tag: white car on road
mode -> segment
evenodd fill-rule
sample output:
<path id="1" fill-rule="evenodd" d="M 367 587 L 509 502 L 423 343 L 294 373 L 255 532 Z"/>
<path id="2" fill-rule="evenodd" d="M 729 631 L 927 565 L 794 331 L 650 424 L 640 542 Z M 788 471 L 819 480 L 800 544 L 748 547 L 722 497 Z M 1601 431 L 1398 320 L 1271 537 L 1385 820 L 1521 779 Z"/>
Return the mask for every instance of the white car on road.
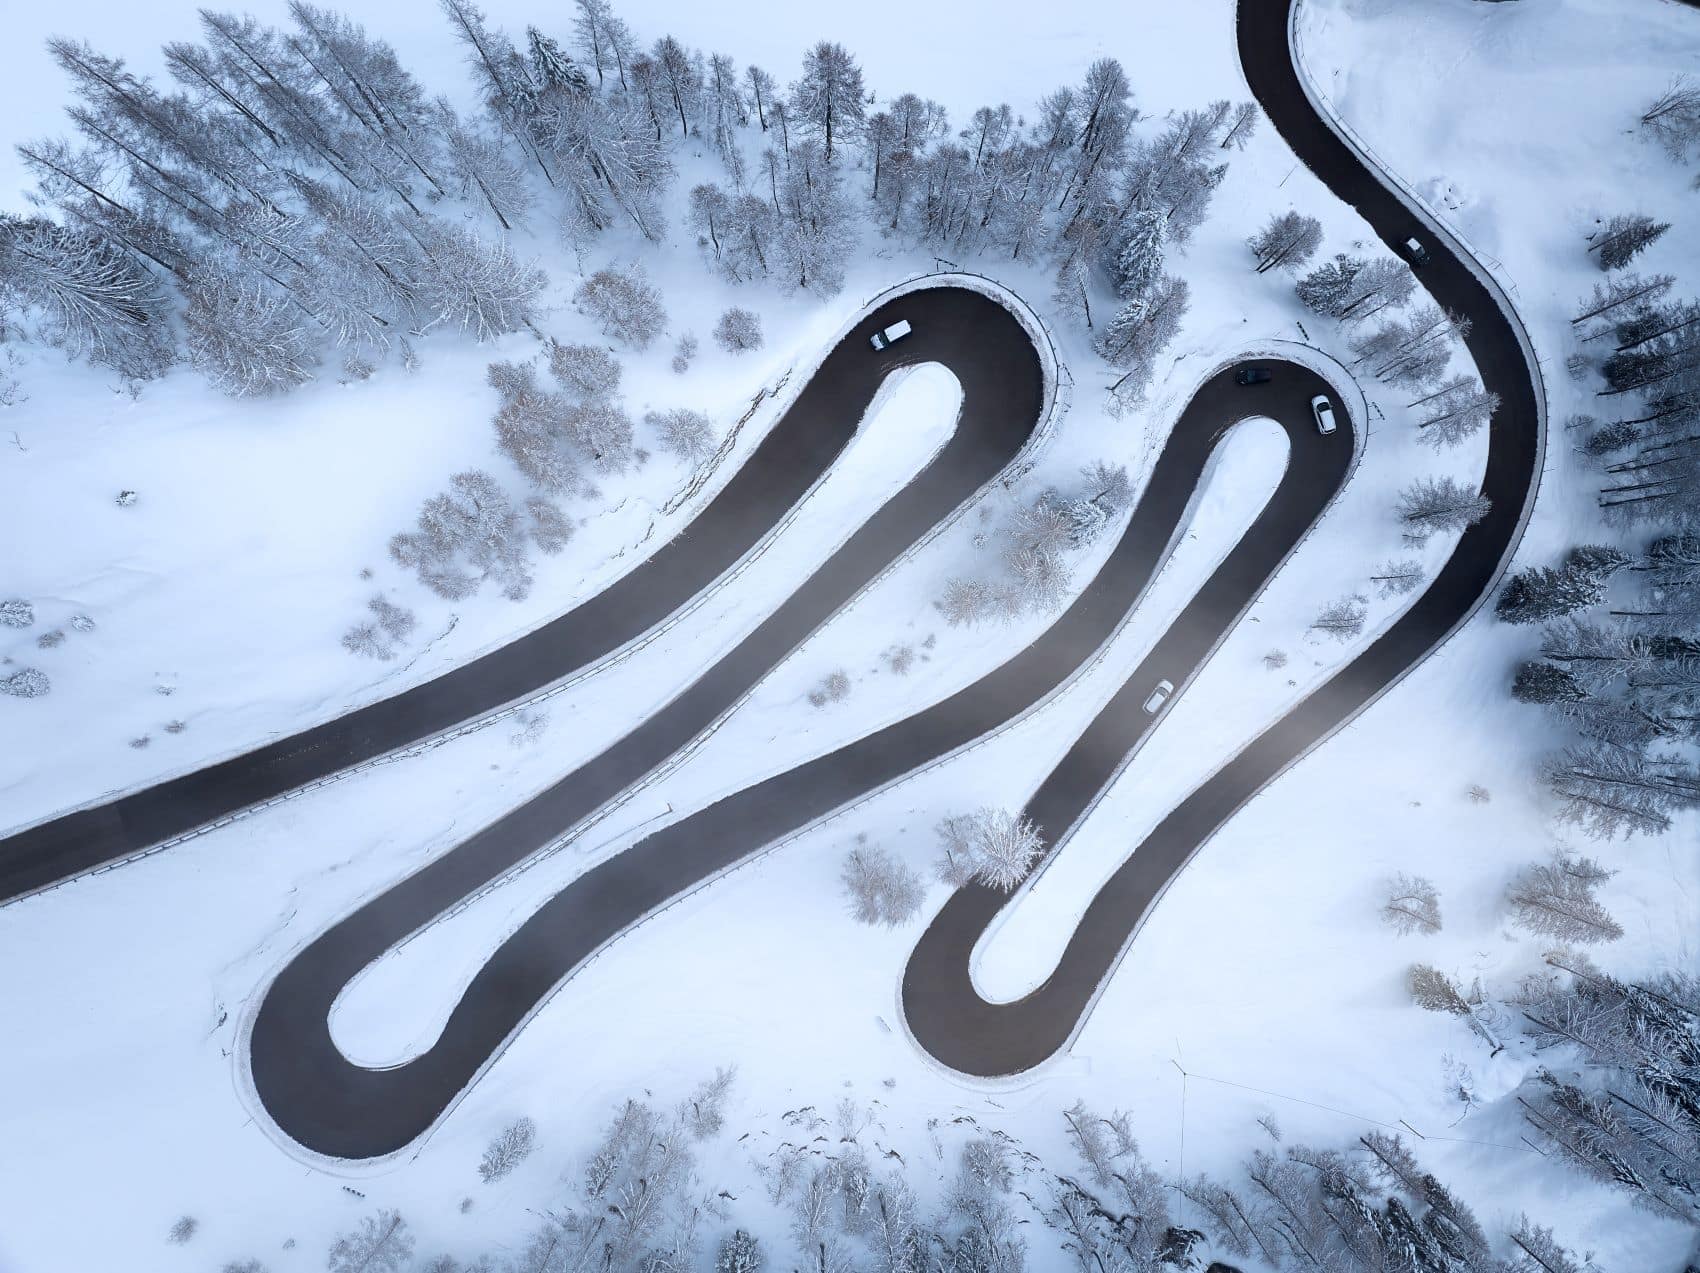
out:
<path id="1" fill-rule="evenodd" d="M 1143 705 L 1143 710 L 1148 714 L 1155 715 L 1162 709 L 1174 691 L 1174 686 L 1171 681 L 1164 679 L 1159 682 Z"/>
<path id="2" fill-rule="evenodd" d="M 1318 432 L 1323 435 L 1330 435 L 1336 431 L 1336 423 L 1330 402 L 1325 395 L 1316 395 L 1310 403 Z"/>
<path id="3" fill-rule="evenodd" d="M 896 341 L 908 335 L 912 330 L 911 324 L 906 320 L 900 320 L 872 335 L 871 344 L 876 351 L 884 349 Z"/>

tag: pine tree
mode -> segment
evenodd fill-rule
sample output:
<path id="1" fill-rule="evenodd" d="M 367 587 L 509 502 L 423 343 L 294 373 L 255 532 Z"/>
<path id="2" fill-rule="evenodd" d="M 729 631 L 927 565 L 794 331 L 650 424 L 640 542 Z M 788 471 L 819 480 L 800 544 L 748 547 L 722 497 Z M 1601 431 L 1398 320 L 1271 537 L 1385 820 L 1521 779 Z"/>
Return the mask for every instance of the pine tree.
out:
<path id="1" fill-rule="evenodd" d="M 1168 218 L 1159 212 L 1137 211 L 1129 219 L 1129 231 L 1117 258 L 1118 293 L 1125 299 L 1131 300 L 1145 295 L 1156 283 L 1161 276 L 1165 258 Z"/>
<path id="2" fill-rule="evenodd" d="M 837 146 L 857 136 L 864 121 L 866 93 L 860 68 L 849 51 L 836 42 L 820 41 L 805 54 L 802 75 L 792 87 L 790 97 L 791 109 L 797 119 L 818 133 L 823 142 L 825 163 L 832 164 Z"/>
<path id="3" fill-rule="evenodd" d="M 1304 216 L 1294 211 L 1274 215 L 1260 232 L 1247 242 L 1257 259 L 1257 272 L 1262 273 L 1277 267 L 1292 270 L 1304 265 L 1315 253 L 1321 245 L 1323 235 L 1321 224 L 1316 218 Z"/>
<path id="4" fill-rule="evenodd" d="M 1312 270 L 1297 281 L 1295 288 L 1299 301 L 1313 312 L 1325 317 L 1341 317 L 1349 303 L 1354 282 L 1367 263 L 1364 259 L 1337 254 L 1334 259 Z"/>
<path id="5" fill-rule="evenodd" d="M 1491 500 L 1451 478 L 1420 479 L 1401 494 L 1398 507 L 1400 515 L 1406 523 L 1422 532 L 1449 530 L 1463 530 L 1484 518 L 1491 509 Z"/>
<path id="6" fill-rule="evenodd" d="M 1559 852 L 1550 863 L 1536 863 L 1522 870 L 1507 891 L 1507 901 L 1516 923 L 1534 933 L 1568 943 L 1610 942 L 1622 938 L 1623 930 L 1595 898 L 1592 891 L 1614 873 L 1588 858 Z"/>
<path id="7" fill-rule="evenodd" d="M 1655 222 L 1651 217 L 1640 214 L 1621 214 L 1611 218 L 1604 230 L 1595 239 L 1587 251 L 1599 253 L 1598 264 L 1604 272 L 1619 269 L 1670 229 L 1670 223 Z"/>
<path id="8" fill-rule="evenodd" d="M 1515 624 L 1544 622 L 1599 603 L 1604 597 L 1604 580 L 1589 571 L 1567 566 L 1562 568 L 1530 567 L 1518 572 L 1508 580 L 1496 603 L 1496 614 L 1502 621 Z"/>
<path id="9" fill-rule="evenodd" d="M 1517 668 L 1511 692 L 1518 701 L 1541 705 L 1565 705 L 1581 702 L 1588 697 L 1588 693 L 1567 668 L 1541 661 L 1526 661 Z"/>

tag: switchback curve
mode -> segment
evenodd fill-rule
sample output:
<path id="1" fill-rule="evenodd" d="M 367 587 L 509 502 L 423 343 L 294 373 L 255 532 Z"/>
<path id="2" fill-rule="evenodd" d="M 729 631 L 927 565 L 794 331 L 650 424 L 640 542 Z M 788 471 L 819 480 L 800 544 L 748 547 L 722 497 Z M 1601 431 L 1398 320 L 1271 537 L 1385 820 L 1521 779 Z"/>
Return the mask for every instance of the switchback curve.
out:
<path id="1" fill-rule="evenodd" d="M 971 981 L 971 954 L 1009 897 L 977 883 L 956 892 L 930 924 L 907 964 L 901 993 L 906 1022 L 915 1040 L 936 1060 L 960 1072 L 989 1078 L 1034 1068 L 1068 1044 L 1155 901 L 1192 856 L 1225 822 L 1284 770 L 1317 746 L 1425 659 L 1479 607 L 1511 560 L 1535 497 L 1544 447 L 1544 413 L 1537 387 L 1540 381 L 1510 305 L 1452 237 L 1410 207 L 1320 115 L 1301 81 L 1289 38 L 1298 0 L 1239 0 L 1237 31 L 1242 66 L 1256 98 L 1295 153 L 1333 192 L 1360 212 L 1388 248 L 1401 255 L 1405 239 L 1417 236 L 1430 250 L 1419 280 L 1439 304 L 1473 323 L 1466 342 L 1484 386 L 1501 397 L 1489 431 L 1489 452 L 1482 489 L 1492 502 L 1490 514 L 1464 532 L 1452 555 L 1415 602 L 1356 658 L 1238 753 L 1164 817 L 1093 897 L 1047 980 L 1017 1000 L 999 1003 L 983 999 Z M 1156 650 L 1037 790 L 1026 810 L 1054 851 L 1147 731 L 1136 701 L 1161 666 Z"/>

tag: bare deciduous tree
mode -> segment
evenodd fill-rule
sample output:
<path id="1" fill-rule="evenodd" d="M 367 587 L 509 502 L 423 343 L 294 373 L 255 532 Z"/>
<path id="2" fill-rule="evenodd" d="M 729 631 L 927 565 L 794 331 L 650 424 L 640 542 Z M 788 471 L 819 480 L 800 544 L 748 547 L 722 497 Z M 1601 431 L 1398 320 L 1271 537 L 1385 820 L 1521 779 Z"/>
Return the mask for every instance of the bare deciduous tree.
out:
<path id="1" fill-rule="evenodd" d="M 1394 876 L 1389 885 L 1388 896 L 1381 909 L 1381 917 L 1394 931 L 1400 934 L 1440 932 L 1442 925 L 1438 891 L 1434 884 L 1425 878 L 1401 873 Z"/>

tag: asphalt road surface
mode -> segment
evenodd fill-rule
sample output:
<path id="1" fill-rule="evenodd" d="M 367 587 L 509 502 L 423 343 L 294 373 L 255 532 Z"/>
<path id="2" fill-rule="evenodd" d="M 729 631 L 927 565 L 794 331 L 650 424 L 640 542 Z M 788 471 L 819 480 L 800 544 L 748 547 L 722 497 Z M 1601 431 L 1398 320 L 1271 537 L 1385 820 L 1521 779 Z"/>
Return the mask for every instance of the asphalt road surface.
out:
<path id="1" fill-rule="evenodd" d="M 926 930 L 906 968 L 902 993 L 907 1024 L 922 1047 L 946 1066 L 980 1076 L 1008 1075 L 1033 1067 L 1065 1047 L 1156 899 L 1198 848 L 1278 773 L 1325 738 L 1438 646 L 1492 588 L 1521 536 L 1523 512 L 1535 496 L 1543 444 L 1534 375 L 1511 323 L 1450 242 L 1437 238 L 1315 113 L 1292 65 L 1286 31 L 1293 0 L 1240 0 L 1238 42 L 1242 66 L 1257 100 L 1298 157 L 1339 196 L 1359 211 L 1391 251 L 1415 236 L 1431 254 L 1418 279 L 1438 304 L 1473 321 L 1467 344 L 1485 387 L 1501 395 L 1501 405 L 1492 422 L 1483 491 L 1492 501 L 1492 513 L 1465 532 L 1452 556 L 1406 613 L 1347 666 L 1246 747 L 1164 818 L 1093 898 L 1050 976 L 1030 994 L 1009 1003 L 986 1002 L 972 985 L 969 969 L 973 947 L 1009 898 L 979 885 L 956 892 Z M 1026 810 L 1051 846 L 1065 835 L 1148 725 L 1136 707 L 1146 682 L 1172 673 L 1177 653 L 1159 647 L 1038 790 Z M 1386 765 L 1420 767 L 1423 757 L 1389 754 Z M 1190 610 L 1176 626 L 1191 625 Z"/>
<path id="2" fill-rule="evenodd" d="M 825 472 L 850 440 L 885 374 L 900 365 L 934 360 L 952 368 L 964 383 L 964 418 L 956 434 L 921 475 L 865 525 L 844 551 L 802 585 L 799 595 L 816 600 L 837 596 L 873 562 L 883 563 L 1006 465 L 1027 440 L 1038 419 L 1043 378 L 1038 358 L 1018 323 L 997 303 L 970 289 L 934 287 L 873 312 L 826 358 L 790 408 L 716 497 L 655 555 L 560 618 L 509 645 L 413 688 L 246 754 L 86 810 L 53 819 L 0 841 L 0 904 L 138 853 L 160 842 L 364 761 L 420 741 L 541 688 L 609 654 L 664 620 L 742 558 Z M 913 320 L 916 333 L 876 357 L 867 338 L 899 313 Z"/>

